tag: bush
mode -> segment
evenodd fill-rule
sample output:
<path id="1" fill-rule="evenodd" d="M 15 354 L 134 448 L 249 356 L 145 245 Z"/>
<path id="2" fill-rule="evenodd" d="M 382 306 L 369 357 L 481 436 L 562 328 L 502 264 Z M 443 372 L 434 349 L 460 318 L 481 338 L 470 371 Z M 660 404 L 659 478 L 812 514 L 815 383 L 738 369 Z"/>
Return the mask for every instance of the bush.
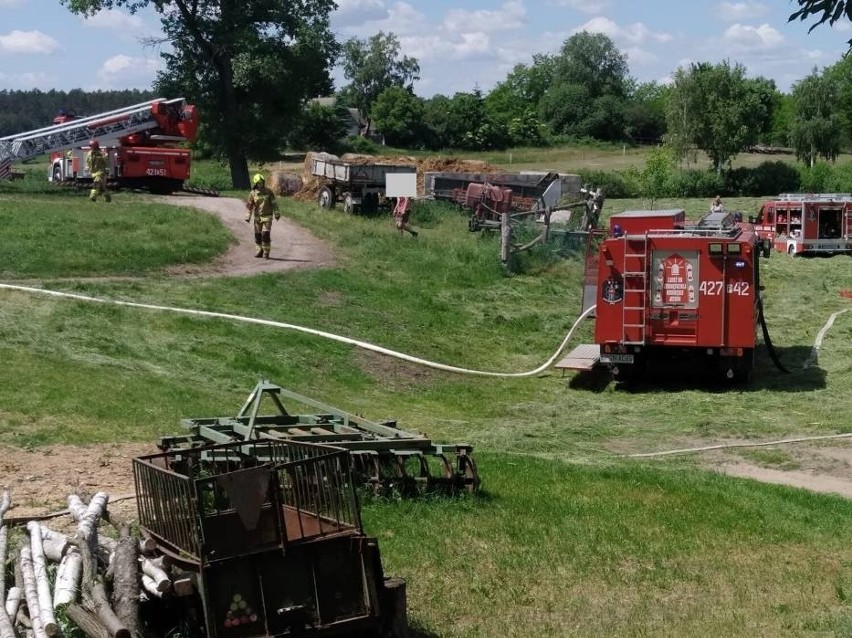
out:
<path id="1" fill-rule="evenodd" d="M 374 141 L 365 137 L 359 136 L 349 136 L 342 142 L 342 153 L 352 153 L 370 155 L 381 155 L 385 151 L 383 147 Z"/>
<path id="2" fill-rule="evenodd" d="M 826 163 L 818 163 L 811 167 L 803 167 L 800 169 L 801 173 L 801 191 L 814 193 L 827 192 L 832 189 L 828 185 L 834 183 L 832 176 L 833 171 L 832 166 Z"/>
<path id="3" fill-rule="evenodd" d="M 728 171 L 724 174 L 725 184 L 723 191 L 725 195 L 758 197 L 798 191 L 800 187 L 800 173 L 796 167 L 783 161 L 774 161 L 772 162 L 764 162 L 755 168 L 740 168 Z"/>
<path id="4" fill-rule="evenodd" d="M 607 198 L 617 198 L 617 199 L 638 197 L 639 195 L 635 188 L 623 173 L 616 171 L 584 170 L 580 170 L 579 174 L 584 185 L 601 188 Z"/>
<path id="5" fill-rule="evenodd" d="M 669 190 L 672 197 L 695 198 L 702 198 L 711 197 L 718 194 L 723 195 L 727 194 L 723 177 L 713 171 L 703 170 L 687 170 L 672 174 Z"/>

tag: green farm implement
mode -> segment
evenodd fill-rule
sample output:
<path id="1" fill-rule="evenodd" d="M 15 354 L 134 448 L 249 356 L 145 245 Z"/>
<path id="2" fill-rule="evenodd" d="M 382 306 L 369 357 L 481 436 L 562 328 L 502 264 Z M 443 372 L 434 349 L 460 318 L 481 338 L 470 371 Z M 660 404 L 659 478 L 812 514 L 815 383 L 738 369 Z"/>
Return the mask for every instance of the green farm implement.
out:
<path id="1" fill-rule="evenodd" d="M 408 495 L 436 491 L 477 491 L 480 482 L 470 444 L 437 444 L 424 435 L 400 429 L 395 421 L 374 422 L 283 388 L 267 381 L 261 381 L 254 388 L 237 414 L 231 417 L 189 418 L 181 420 L 187 434 L 161 438 L 158 445 L 164 452 L 208 445 L 265 439 L 288 442 L 328 444 L 350 451 L 355 480 L 376 491 L 392 490 Z M 296 403 L 319 411 L 311 414 L 295 414 L 286 408 L 282 399 L 291 404 Z M 271 406 L 271 413 L 263 414 L 267 404 Z"/>

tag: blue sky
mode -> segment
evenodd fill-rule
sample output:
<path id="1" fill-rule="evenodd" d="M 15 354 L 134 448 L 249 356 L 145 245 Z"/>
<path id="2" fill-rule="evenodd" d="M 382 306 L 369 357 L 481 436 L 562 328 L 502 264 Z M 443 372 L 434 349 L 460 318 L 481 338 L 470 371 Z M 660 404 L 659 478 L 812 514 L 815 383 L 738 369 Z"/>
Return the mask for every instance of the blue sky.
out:
<path id="1" fill-rule="evenodd" d="M 471 90 L 476 86 L 487 92 L 518 63 L 529 63 L 534 53 L 554 53 L 575 32 L 585 30 L 606 33 L 627 56 L 631 75 L 641 81 L 666 81 L 678 66 L 701 61 L 717 62 L 726 58 L 744 63 L 750 76 L 762 75 L 773 79 L 784 92 L 813 69 L 835 63 L 846 50 L 852 27 L 848 21 L 833 28 L 821 26 L 808 35 L 808 23 L 786 23 L 794 4 L 791 0 L 721 1 L 715 0 L 477 0 L 465 2 L 442 0 L 338 0 L 338 10 L 332 15 L 332 26 L 341 41 L 353 36 L 365 38 L 381 30 L 398 35 L 404 53 L 419 59 L 422 76 L 414 90 L 423 97 Z M 0 89 L 112 89 L 149 87 L 161 63 L 157 51 L 143 46 L 139 37 L 159 35 L 159 21 L 151 10 L 132 15 L 119 10 L 105 11 L 87 20 L 71 14 L 58 0 L 0 0 Z M 334 77 L 339 86 L 345 81 L 338 71 Z"/>

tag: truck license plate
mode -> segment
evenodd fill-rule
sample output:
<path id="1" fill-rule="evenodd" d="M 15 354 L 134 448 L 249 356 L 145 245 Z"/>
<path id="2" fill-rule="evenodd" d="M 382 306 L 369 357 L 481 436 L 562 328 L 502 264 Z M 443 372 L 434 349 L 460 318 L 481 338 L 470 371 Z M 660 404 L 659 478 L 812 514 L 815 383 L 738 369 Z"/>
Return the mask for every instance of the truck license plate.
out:
<path id="1" fill-rule="evenodd" d="M 602 354 L 599 360 L 603 363 L 609 363 L 632 364 L 634 363 L 634 354 Z"/>

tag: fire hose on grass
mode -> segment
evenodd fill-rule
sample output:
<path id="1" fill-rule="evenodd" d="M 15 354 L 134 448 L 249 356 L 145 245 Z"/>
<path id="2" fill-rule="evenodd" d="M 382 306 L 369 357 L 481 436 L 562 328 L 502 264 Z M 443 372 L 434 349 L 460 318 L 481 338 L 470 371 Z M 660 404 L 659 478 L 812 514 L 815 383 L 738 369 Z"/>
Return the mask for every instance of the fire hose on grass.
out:
<path id="1" fill-rule="evenodd" d="M 225 313 L 101 298 L 40 288 L 0 283 L 0 289 L 4 289 L 87 302 L 121 306 L 196 316 L 223 319 L 291 330 L 324 338 L 375 352 L 413 363 L 441 370 L 462 374 L 503 378 L 520 378 L 536 376 L 550 368 L 567 346 L 581 322 L 595 310 L 596 306 L 591 306 L 579 316 L 563 339 L 556 351 L 546 362 L 535 369 L 525 372 L 509 373 L 468 369 L 430 361 L 366 342 L 307 327 L 281 322 Z"/>

